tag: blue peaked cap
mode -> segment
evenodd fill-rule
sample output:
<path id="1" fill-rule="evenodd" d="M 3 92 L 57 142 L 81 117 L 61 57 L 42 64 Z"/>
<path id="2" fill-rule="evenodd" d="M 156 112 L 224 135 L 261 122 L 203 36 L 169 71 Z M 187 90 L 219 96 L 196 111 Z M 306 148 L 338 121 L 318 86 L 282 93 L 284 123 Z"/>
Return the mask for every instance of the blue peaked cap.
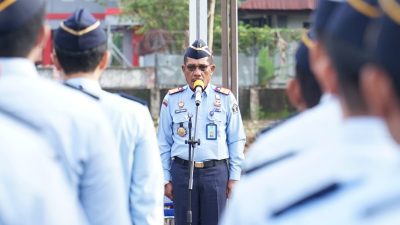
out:
<path id="1" fill-rule="evenodd" d="M 313 74 L 312 70 L 311 72 L 309 57 L 309 49 L 313 48 L 314 46 L 314 44 L 311 38 L 310 37 L 310 33 L 306 33 L 308 34 L 304 34 L 304 35 L 301 42 L 299 42 L 299 45 L 295 54 L 296 66 L 298 67 L 307 74 Z"/>
<path id="2" fill-rule="evenodd" d="M 107 36 L 104 30 L 102 29 L 100 21 L 96 20 L 93 16 L 88 10 L 84 9 L 78 9 L 66 20 L 61 23 L 60 27 L 56 30 L 55 35 L 54 41 L 56 48 L 60 48 L 64 50 L 75 51 L 83 51 L 97 47 L 107 42 Z"/>
<path id="3" fill-rule="evenodd" d="M 338 6 L 342 4 L 345 0 L 318 0 L 316 8 L 314 12 L 311 17 L 312 23 L 312 32 L 315 32 L 316 36 L 317 39 L 321 39 L 320 35 L 322 35 L 325 33 L 327 25 Z"/>
<path id="4" fill-rule="evenodd" d="M 17 29 L 25 24 L 36 15 L 39 11 L 45 7 L 45 0 L 0 0 L 0 34 L 5 34 L 12 31 Z"/>
<path id="5" fill-rule="evenodd" d="M 392 77 L 399 95 L 400 97 L 400 64 L 399 62 L 400 56 L 400 5 L 399 0 L 392 0 L 388 1 L 378 1 L 385 15 L 380 19 L 380 28 L 376 43 L 373 49 L 373 57 L 374 61 L 384 68 Z"/>
<path id="6" fill-rule="evenodd" d="M 190 58 L 197 59 L 198 59 L 211 56 L 212 54 L 207 45 L 203 40 L 199 39 L 197 40 L 195 40 L 187 49 L 185 53 L 185 56 Z"/>
<path id="7" fill-rule="evenodd" d="M 358 50 L 366 51 L 366 41 L 368 33 L 368 29 L 372 23 L 378 19 L 382 14 L 378 4 L 377 0 L 349 0 L 345 3 L 340 6 L 332 17 L 331 21 L 328 25 L 326 33 L 335 41 L 339 41 L 344 44 L 350 45 Z"/>

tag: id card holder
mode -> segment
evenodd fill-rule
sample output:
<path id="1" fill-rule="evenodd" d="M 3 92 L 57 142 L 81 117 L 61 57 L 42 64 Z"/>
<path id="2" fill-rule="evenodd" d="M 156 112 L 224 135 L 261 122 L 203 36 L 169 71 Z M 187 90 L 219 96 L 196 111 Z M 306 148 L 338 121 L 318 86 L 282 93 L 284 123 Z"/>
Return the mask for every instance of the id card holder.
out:
<path id="1" fill-rule="evenodd" d="M 217 138 L 217 125 L 214 123 L 210 123 L 206 125 L 206 139 L 209 140 L 216 140 Z"/>

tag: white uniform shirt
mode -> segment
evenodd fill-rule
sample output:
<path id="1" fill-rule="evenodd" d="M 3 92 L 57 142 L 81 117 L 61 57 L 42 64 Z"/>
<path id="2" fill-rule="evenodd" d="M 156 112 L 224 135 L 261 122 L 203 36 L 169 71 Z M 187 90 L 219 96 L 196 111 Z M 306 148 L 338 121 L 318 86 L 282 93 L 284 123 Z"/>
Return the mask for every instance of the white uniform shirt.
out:
<path id="1" fill-rule="evenodd" d="M 40 136 L 36 135 L 34 130 L 29 129 L 22 124 L 10 119 L 2 114 L 0 116 L 0 225 L 30 225 L 34 224 L 47 225 L 71 225 L 69 224 L 83 225 L 87 224 L 86 219 L 81 208 L 78 200 L 67 181 L 55 156 L 54 151 L 50 149 Z"/>
<path id="2" fill-rule="evenodd" d="M 139 103 L 102 90 L 97 81 L 84 78 L 73 78 L 66 81 L 67 84 L 83 90 L 98 97 L 100 105 L 110 120 L 118 143 L 121 156 L 126 186 L 128 191 L 131 217 L 133 224 L 162 224 L 164 219 L 163 212 L 163 197 L 164 193 L 163 182 L 163 175 L 156 134 L 153 122 L 148 108 Z"/>
<path id="3" fill-rule="evenodd" d="M 90 223 L 94 225 L 130 224 L 127 201 L 124 186 L 120 158 L 110 123 L 96 103 L 90 98 L 60 84 L 39 77 L 32 62 L 22 58 L 0 58 L 0 106 L 40 126 L 45 133 L 47 139 L 62 160 L 65 171 L 81 203 Z"/>
<path id="4" fill-rule="evenodd" d="M 346 120 L 337 136 L 330 142 L 288 159 L 283 163 L 279 163 L 265 168 L 261 168 L 243 177 L 242 181 L 236 186 L 233 192 L 233 197 L 223 217 L 221 225 L 238 224 L 292 224 L 350 224 L 344 222 L 353 220 L 353 209 L 355 204 L 359 203 L 357 198 L 348 201 L 353 203 L 335 205 L 337 213 L 331 208 L 330 214 L 323 208 L 313 207 L 315 200 L 309 204 L 304 203 L 296 206 L 295 203 L 300 201 L 330 185 L 337 183 L 346 183 L 345 189 L 341 190 L 341 194 L 346 193 L 347 187 L 351 191 L 352 185 L 358 185 L 362 188 L 368 190 L 369 184 L 357 183 L 368 180 L 370 176 L 378 177 L 399 166 L 399 148 L 392 140 L 383 122 L 379 119 L 367 117 L 360 117 Z M 327 199 L 326 203 L 328 207 L 336 203 Z M 380 196 L 373 193 L 370 196 Z M 302 214 L 303 210 L 309 210 Z M 307 207 L 311 207 L 310 211 Z"/>
<path id="5" fill-rule="evenodd" d="M 292 152 L 296 152 L 301 149 L 309 149 L 316 145 L 317 143 L 330 138 L 337 133 L 338 126 L 342 121 L 339 100 L 334 96 L 326 94 L 321 98 L 321 102 L 316 106 L 294 117 L 289 119 L 282 124 L 270 131 L 260 136 L 250 148 L 243 166 L 245 171 L 258 167 L 264 163 L 275 159 Z"/>

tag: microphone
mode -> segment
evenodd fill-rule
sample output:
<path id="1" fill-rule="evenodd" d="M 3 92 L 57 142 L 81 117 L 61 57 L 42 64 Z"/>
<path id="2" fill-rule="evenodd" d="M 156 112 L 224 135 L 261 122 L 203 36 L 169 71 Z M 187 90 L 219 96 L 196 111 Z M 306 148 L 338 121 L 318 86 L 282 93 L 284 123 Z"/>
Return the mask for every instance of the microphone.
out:
<path id="1" fill-rule="evenodd" d="M 204 82 L 201 80 L 196 80 L 193 85 L 193 86 L 195 90 L 195 102 L 196 106 L 199 106 L 201 102 L 202 98 L 202 94 L 204 87 Z"/>

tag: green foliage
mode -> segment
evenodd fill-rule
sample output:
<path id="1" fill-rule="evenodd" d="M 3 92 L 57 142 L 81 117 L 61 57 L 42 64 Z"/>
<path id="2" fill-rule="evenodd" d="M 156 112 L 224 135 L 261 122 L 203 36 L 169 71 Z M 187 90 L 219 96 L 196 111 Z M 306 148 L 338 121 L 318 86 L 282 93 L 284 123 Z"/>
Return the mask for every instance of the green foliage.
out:
<path id="1" fill-rule="evenodd" d="M 294 113 L 294 111 L 289 109 L 290 108 L 286 107 L 280 111 L 273 112 L 271 111 L 264 111 L 261 107 L 257 107 L 257 112 L 256 110 L 257 116 L 258 119 L 266 120 L 264 119 L 273 120 L 280 120 L 286 118 L 292 114 Z"/>
<path id="2" fill-rule="evenodd" d="M 189 0 L 120 0 L 124 15 L 140 21 L 143 25 L 139 31 L 143 33 L 156 29 L 162 29 L 168 31 L 171 35 L 174 42 L 169 45 L 179 48 L 174 50 L 181 51 L 183 46 L 187 46 L 187 33 L 189 29 Z M 270 54 L 276 51 L 277 41 L 278 35 L 287 42 L 296 41 L 300 39 L 301 34 L 301 30 L 285 29 L 279 29 L 271 28 L 267 26 L 263 27 L 253 27 L 247 24 L 239 23 L 238 29 L 239 45 L 239 51 L 249 55 L 258 55 L 258 51 L 264 48 L 268 48 Z M 216 1 L 215 15 L 214 20 L 214 37 L 213 52 L 217 54 L 221 52 L 221 1 Z M 105 0 L 95 0 L 101 2 Z"/>
<path id="3" fill-rule="evenodd" d="M 271 58 L 267 47 L 263 47 L 259 52 L 258 57 L 258 76 L 260 80 L 260 84 L 264 86 L 268 84 L 270 80 L 274 78 L 274 70 L 275 70 L 273 61 Z"/>
<path id="4" fill-rule="evenodd" d="M 189 24 L 189 1 L 187 0 L 121 0 L 125 15 L 137 18 L 143 23 L 142 32 L 145 32 L 154 29 L 164 29 L 168 31 L 184 31 L 188 30 Z"/>

